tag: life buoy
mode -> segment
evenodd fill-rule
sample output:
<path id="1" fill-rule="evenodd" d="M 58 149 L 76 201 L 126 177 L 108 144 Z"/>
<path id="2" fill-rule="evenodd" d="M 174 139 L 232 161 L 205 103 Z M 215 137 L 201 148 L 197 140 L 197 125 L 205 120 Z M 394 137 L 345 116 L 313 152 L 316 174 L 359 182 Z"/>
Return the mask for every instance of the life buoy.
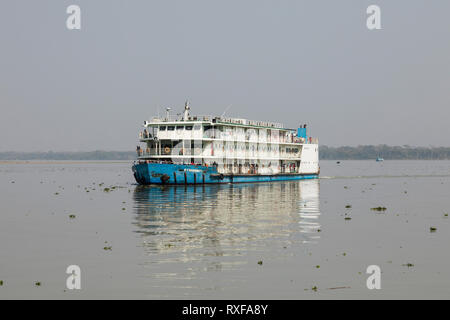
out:
<path id="1" fill-rule="evenodd" d="M 165 147 L 164 150 L 165 153 L 168 154 L 169 154 L 171 150 L 170 147 Z"/>

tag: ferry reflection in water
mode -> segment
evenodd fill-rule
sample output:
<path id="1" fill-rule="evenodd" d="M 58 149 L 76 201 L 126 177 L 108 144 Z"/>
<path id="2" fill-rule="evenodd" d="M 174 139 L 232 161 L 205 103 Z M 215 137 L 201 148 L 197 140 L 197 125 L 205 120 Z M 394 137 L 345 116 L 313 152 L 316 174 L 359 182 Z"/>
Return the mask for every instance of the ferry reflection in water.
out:
<path id="1" fill-rule="evenodd" d="M 150 263 L 191 262 L 206 262 L 206 269 L 215 268 L 221 269 L 227 263 L 245 263 L 244 256 L 251 251 L 262 253 L 274 249 L 278 250 L 288 245 L 298 244 L 302 246 L 306 243 L 318 241 L 320 225 L 319 196 L 319 180 L 305 180 L 301 181 L 249 184 L 190 186 L 136 186 L 133 197 L 137 232 L 142 235 L 144 250 L 153 256 Z M 241 258 L 228 260 L 223 257 L 237 257 Z"/>

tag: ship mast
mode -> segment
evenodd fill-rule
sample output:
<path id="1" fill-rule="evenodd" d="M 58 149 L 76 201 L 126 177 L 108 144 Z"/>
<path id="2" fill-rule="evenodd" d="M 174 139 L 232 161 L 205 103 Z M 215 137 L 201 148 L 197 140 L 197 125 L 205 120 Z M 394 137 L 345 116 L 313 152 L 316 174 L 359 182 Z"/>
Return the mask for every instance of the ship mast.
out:
<path id="1" fill-rule="evenodd" d="M 186 121 L 188 120 L 189 116 L 189 112 L 190 108 L 189 103 L 186 99 L 185 105 L 184 112 L 183 120 Z"/>

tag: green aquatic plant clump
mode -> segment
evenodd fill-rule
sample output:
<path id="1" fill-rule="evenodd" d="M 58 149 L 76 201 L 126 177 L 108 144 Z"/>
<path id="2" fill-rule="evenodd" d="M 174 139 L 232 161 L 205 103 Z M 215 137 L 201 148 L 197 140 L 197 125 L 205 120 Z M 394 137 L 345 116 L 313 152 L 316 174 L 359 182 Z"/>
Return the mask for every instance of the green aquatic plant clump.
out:
<path id="1" fill-rule="evenodd" d="M 414 264 L 410 263 L 407 263 L 402 265 L 405 266 L 409 268 L 412 267 L 414 267 Z"/>
<path id="2" fill-rule="evenodd" d="M 387 209 L 386 207 L 382 207 L 381 206 L 372 208 L 370 209 L 373 211 L 383 212 L 387 210 Z"/>

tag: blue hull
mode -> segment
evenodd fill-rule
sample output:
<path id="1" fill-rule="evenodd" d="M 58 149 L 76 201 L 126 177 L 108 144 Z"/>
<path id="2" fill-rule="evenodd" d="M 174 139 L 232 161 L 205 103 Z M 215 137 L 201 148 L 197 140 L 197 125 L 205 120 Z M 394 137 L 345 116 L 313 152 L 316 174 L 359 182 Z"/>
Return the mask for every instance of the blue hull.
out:
<path id="1" fill-rule="evenodd" d="M 196 165 L 170 164 L 150 163 L 142 163 L 138 164 L 134 164 L 132 168 L 136 180 L 140 185 L 159 184 L 176 184 L 180 185 L 187 184 L 206 184 L 229 183 L 267 182 L 274 181 L 301 180 L 306 179 L 314 179 L 318 178 L 318 174 L 289 174 L 263 175 L 219 175 L 215 167 L 208 167 Z"/>

